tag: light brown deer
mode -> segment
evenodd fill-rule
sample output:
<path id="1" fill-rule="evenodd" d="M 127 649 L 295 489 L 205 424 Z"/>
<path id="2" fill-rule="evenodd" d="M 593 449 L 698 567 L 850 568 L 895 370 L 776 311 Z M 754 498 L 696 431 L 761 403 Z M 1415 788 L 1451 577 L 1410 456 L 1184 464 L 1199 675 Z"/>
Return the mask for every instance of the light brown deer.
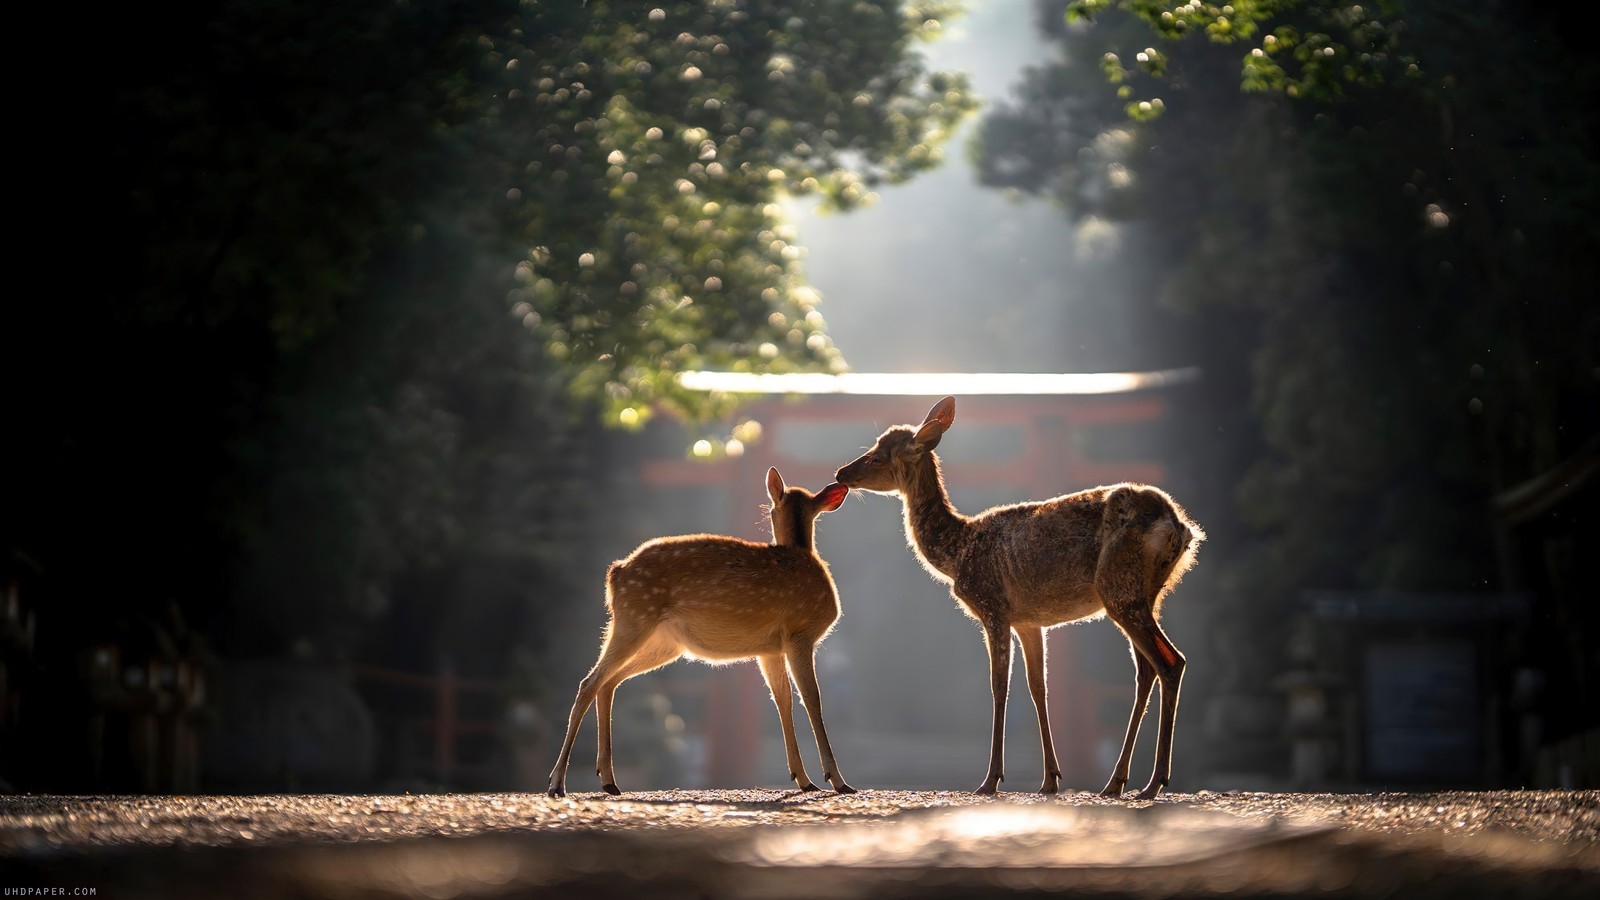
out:
<path id="1" fill-rule="evenodd" d="M 1137 483 L 1103 486 L 1047 500 L 996 507 L 970 518 L 956 511 L 949 498 L 934 449 L 954 421 L 955 399 L 948 396 L 936 404 L 919 427 L 900 426 L 884 431 L 870 451 L 837 471 L 836 479 L 847 487 L 902 496 L 908 541 L 929 573 L 948 584 L 961 607 L 981 625 L 991 665 L 993 728 L 988 771 L 977 793 L 994 794 L 1003 778 L 1004 736 L 1012 631 L 1021 645 L 1029 686 L 1038 719 L 1044 762 L 1043 794 L 1057 792 L 1061 774 L 1052 742 L 1046 700 L 1046 630 L 1058 624 L 1107 615 L 1128 637 L 1136 666 L 1135 700 L 1122 750 L 1103 795 L 1120 797 L 1127 783 L 1135 741 L 1154 681 L 1161 680 L 1160 730 L 1153 775 L 1137 798 L 1154 799 L 1170 780 L 1174 723 L 1185 660 L 1157 623 L 1161 602 L 1193 564 L 1203 532 L 1163 490 Z"/>
<path id="2" fill-rule="evenodd" d="M 606 578 L 609 619 L 598 661 L 580 684 L 559 758 L 550 776 L 547 793 L 554 798 L 565 795 L 565 777 L 577 731 L 592 702 L 597 705 L 598 735 L 597 773 L 606 792 L 619 795 L 613 767 L 610 714 L 614 694 L 620 682 L 687 656 L 716 664 L 756 658 L 779 713 L 791 777 L 802 791 L 819 790 L 809 779 L 799 753 L 792 718 L 792 678 L 810 718 L 826 779 L 838 793 L 856 793 L 839 772 L 824 726 L 814 657 L 817 647 L 841 616 L 836 588 L 828 567 L 814 550 L 815 518 L 842 505 L 849 490 L 836 482 L 814 494 L 800 487 L 787 487 L 777 469 L 770 468 L 766 480 L 773 540 L 769 545 L 726 536 L 700 534 L 650 540 L 610 566 Z"/>

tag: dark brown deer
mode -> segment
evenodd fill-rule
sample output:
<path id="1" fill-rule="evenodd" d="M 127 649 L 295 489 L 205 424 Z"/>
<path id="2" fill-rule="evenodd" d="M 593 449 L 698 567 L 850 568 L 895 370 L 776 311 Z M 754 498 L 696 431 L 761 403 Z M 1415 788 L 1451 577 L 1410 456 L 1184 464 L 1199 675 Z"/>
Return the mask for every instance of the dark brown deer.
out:
<path id="1" fill-rule="evenodd" d="M 825 731 L 814 661 L 816 649 L 841 616 L 836 588 L 827 565 L 814 550 L 815 518 L 840 507 L 849 492 L 844 486 L 833 483 L 814 495 L 803 488 L 787 487 L 775 467 L 767 474 L 773 543 L 763 544 L 732 537 L 705 534 L 652 539 L 609 567 L 606 582 L 609 615 L 599 659 L 580 684 L 559 758 L 551 774 L 547 793 L 554 798 L 565 795 L 565 777 L 577 731 L 591 703 L 597 704 L 598 736 L 597 772 L 606 793 L 619 794 L 613 767 L 610 717 L 614 694 L 620 682 L 687 656 L 716 664 L 756 658 L 778 710 L 792 779 L 804 791 L 819 790 L 808 778 L 800 756 L 793 725 L 791 677 L 810 718 L 826 780 L 840 793 L 855 793 L 840 774 Z"/>
<path id="2" fill-rule="evenodd" d="M 1155 679 L 1161 680 L 1160 730 L 1153 775 L 1137 798 L 1153 800 L 1170 781 L 1174 723 L 1185 659 L 1157 623 L 1161 602 L 1193 564 L 1203 532 L 1165 492 L 1139 483 L 1103 486 L 1047 500 L 996 507 L 970 518 L 956 511 L 949 498 L 934 449 L 954 421 L 955 399 L 948 396 L 936 404 L 919 427 L 900 426 L 884 431 L 870 451 L 837 471 L 836 480 L 851 488 L 902 496 L 908 540 L 925 568 L 950 588 L 962 608 L 981 625 L 990 661 L 993 704 L 992 740 L 988 771 L 977 793 L 993 794 L 1003 779 L 1004 735 L 1012 631 L 1021 645 L 1028 683 L 1039 722 L 1044 762 L 1043 794 L 1057 792 L 1061 774 L 1051 737 L 1046 700 L 1046 630 L 1058 624 L 1106 615 L 1123 631 L 1131 645 L 1137 673 L 1134 703 L 1122 750 L 1103 795 L 1118 797 L 1126 787 L 1135 741 Z"/>

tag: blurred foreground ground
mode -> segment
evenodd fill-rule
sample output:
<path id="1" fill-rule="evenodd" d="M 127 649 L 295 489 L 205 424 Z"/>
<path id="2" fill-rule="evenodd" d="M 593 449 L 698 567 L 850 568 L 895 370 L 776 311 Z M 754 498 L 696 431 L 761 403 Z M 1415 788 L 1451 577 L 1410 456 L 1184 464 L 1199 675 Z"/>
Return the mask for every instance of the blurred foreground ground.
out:
<path id="1" fill-rule="evenodd" d="M 868 791 L 853 796 L 773 790 L 697 790 L 551 798 L 529 794 L 194 797 L 0 797 L 0 886 L 106 897 L 461 897 L 968 898 L 1071 893 L 1110 897 L 1320 896 L 1325 897 L 1600 897 L 1600 792 L 1459 792 L 1416 794 L 1173 794 L 1153 804 L 1108 801 L 1082 793 L 1050 798 L 1018 792 L 991 799 L 950 792 Z"/>

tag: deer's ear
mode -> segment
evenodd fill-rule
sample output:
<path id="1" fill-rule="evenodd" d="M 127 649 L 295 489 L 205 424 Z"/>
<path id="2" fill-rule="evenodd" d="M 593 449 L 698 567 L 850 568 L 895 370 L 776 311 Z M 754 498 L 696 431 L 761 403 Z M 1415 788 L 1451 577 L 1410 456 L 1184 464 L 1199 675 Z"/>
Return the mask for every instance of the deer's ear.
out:
<path id="1" fill-rule="evenodd" d="M 945 397 L 932 408 L 915 435 L 914 446 L 920 451 L 928 451 L 934 449 L 945 431 L 953 424 L 955 401 L 953 397 Z"/>
<path id="2" fill-rule="evenodd" d="M 955 412 L 955 397 L 947 396 L 933 406 L 925 418 L 923 426 L 937 422 L 940 424 L 940 433 L 948 429 L 953 424 Z"/>
<path id="3" fill-rule="evenodd" d="M 785 490 L 785 484 L 778 470 L 774 467 L 770 467 L 767 475 L 766 484 L 769 497 L 774 504 L 778 503 L 782 496 Z"/>
<path id="4" fill-rule="evenodd" d="M 819 512 L 830 512 L 839 508 L 847 497 L 849 488 L 836 482 L 829 485 L 816 494 L 819 504 Z"/>

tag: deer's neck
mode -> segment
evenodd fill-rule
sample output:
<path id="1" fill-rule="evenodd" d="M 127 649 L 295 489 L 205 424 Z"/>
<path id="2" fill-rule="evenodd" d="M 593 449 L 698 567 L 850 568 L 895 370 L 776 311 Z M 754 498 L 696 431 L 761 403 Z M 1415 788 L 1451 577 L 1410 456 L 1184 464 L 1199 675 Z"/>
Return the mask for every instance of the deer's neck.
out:
<path id="1" fill-rule="evenodd" d="M 965 537 L 967 519 L 956 511 L 948 496 L 937 457 L 930 451 L 902 490 L 907 536 L 927 567 L 949 578 L 954 578 L 956 560 Z"/>
<path id="2" fill-rule="evenodd" d="M 803 550 L 815 551 L 815 520 L 802 514 L 795 504 L 791 504 L 790 508 L 774 511 L 771 521 L 774 545 L 798 547 Z"/>

